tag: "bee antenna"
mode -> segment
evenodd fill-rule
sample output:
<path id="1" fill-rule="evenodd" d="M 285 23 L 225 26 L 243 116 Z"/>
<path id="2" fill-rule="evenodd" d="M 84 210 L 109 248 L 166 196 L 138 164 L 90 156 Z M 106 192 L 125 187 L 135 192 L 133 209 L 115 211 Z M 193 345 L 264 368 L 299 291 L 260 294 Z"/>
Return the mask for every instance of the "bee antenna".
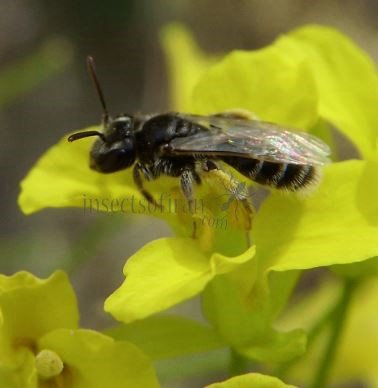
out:
<path id="1" fill-rule="evenodd" d="M 97 131 L 85 131 L 83 132 L 78 132 L 73 134 L 68 137 L 68 141 L 71 142 L 84 138 L 93 136 L 97 136 L 101 138 L 104 141 L 102 142 L 106 142 L 106 140 L 105 136 L 101 133 Z"/>
<path id="2" fill-rule="evenodd" d="M 103 121 L 106 125 L 109 119 L 109 113 L 106 104 L 103 92 L 102 91 L 97 75 L 94 58 L 91 56 L 87 56 L 87 65 L 89 73 L 94 83 L 95 87 L 97 93 L 102 107 L 103 113 Z"/>

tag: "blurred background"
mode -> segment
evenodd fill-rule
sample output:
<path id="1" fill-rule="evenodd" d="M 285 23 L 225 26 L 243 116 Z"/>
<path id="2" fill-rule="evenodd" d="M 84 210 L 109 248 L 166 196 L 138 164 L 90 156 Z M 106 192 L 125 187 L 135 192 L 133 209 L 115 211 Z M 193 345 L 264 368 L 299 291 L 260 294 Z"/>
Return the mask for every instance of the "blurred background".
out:
<path id="1" fill-rule="evenodd" d="M 179 20 L 190 29 L 203 50 L 210 53 L 225 53 L 234 49 L 255 49 L 268 44 L 280 34 L 307 23 L 316 23 L 334 26 L 349 36 L 374 58 L 378 58 L 378 2 L 374 0 L 218 0 L 110 0 L 106 1 L 70 0 L 55 2 L 44 0 L 0 0 L 0 149 L 1 171 L 0 200 L 0 273 L 10 274 L 18 270 L 27 269 L 40 276 L 48 276 L 56 267 L 68 270 L 79 298 L 83 327 L 102 328 L 110 323 L 102 309 L 104 299 L 122 282 L 122 268 L 127 257 L 152 239 L 170 234 L 169 228 L 159 221 L 141 217 L 119 217 L 114 215 L 84 214 L 80 209 L 48 209 L 30 216 L 24 216 L 17 206 L 19 183 L 41 154 L 68 132 L 100 122 L 100 106 L 86 70 L 85 59 L 89 53 L 95 57 L 99 76 L 111 112 L 156 112 L 170 110 L 168 79 L 165 58 L 159 39 L 159 29 L 168 23 Z"/>

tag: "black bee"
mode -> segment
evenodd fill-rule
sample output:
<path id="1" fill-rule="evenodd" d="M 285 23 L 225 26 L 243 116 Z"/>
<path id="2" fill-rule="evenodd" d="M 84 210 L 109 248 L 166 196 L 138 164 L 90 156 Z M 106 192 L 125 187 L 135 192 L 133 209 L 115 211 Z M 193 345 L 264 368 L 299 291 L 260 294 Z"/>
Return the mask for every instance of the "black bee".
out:
<path id="1" fill-rule="evenodd" d="M 307 133 L 291 131 L 276 124 L 254 120 L 242 111 L 232 111 L 206 116 L 177 113 L 168 113 L 146 116 L 131 115 L 123 114 L 113 118 L 109 116 L 101 88 L 96 75 L 93 58 L 88 57 L 87 63 L 103 108 L 103 116 L 104 132 L 88 131 L 75 133 L 68 138 L 70 142 L 90 136 L 98 136 L 90 152 L 90 168 L 102 173 L 110 173 L 125 169 L 133 166 L 133 175 L 136 186 L 148 201 L 159 206 L 149 192 L 144 189 L 143 179 L 153 180 L 163 175 L 179 178 L 182 191 L 190 206 L 193 202 L 193 183 L 201 184 L 200 172 L 221 171 L 223 162 L 232 167 L 248 178 L 260 184 L 276 189 L 299 191 L 307 188 L 318 181 L 318 168 L 329 162 L 330 148 L 317 138 Z"/>

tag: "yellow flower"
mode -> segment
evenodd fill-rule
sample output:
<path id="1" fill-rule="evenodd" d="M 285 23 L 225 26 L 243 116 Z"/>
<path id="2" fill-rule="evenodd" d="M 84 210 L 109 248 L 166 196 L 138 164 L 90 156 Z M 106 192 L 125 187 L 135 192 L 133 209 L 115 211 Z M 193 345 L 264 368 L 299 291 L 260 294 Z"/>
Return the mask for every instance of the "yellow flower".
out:
<path id="1" fill-rule="evenodd" d="M 60 387 L 122 387 L 126 385 L 130 387 L 157 387 L 158 385 L 150 360 L 137 348 L 127 341 L 115 341 L 111 338 L 97 332 L 78 328 L 78 315 L 76 298 L 64 272 L 55 272 L 49 279 L 39 279 L 26 272 L 20 272 L 11 277 L 0 275 L 0 385 L 7 388 Z"/>

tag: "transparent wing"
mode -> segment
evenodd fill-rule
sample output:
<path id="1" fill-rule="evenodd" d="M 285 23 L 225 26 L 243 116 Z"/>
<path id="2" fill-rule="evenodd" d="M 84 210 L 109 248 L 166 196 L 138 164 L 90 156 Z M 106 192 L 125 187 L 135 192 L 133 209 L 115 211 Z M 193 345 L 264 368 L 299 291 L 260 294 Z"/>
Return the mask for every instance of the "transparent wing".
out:
<path id="1" fill-rule="evenodd" d="M 169 143 L 169 152 L 175 154 L 185 154 L 190 153 L 208 155 L 231 155 L 268 161 L 296 164 L 302 164 L 323 165 L 329 163 L 330 148 L 318 138 L 307 133 L 289 130 L 272 123 L 217 116 L 204 116 L 185 114 L 177 114 L 181 118 L 200 126 L 205 129 L 191 136 L 176 138 Z"/>

